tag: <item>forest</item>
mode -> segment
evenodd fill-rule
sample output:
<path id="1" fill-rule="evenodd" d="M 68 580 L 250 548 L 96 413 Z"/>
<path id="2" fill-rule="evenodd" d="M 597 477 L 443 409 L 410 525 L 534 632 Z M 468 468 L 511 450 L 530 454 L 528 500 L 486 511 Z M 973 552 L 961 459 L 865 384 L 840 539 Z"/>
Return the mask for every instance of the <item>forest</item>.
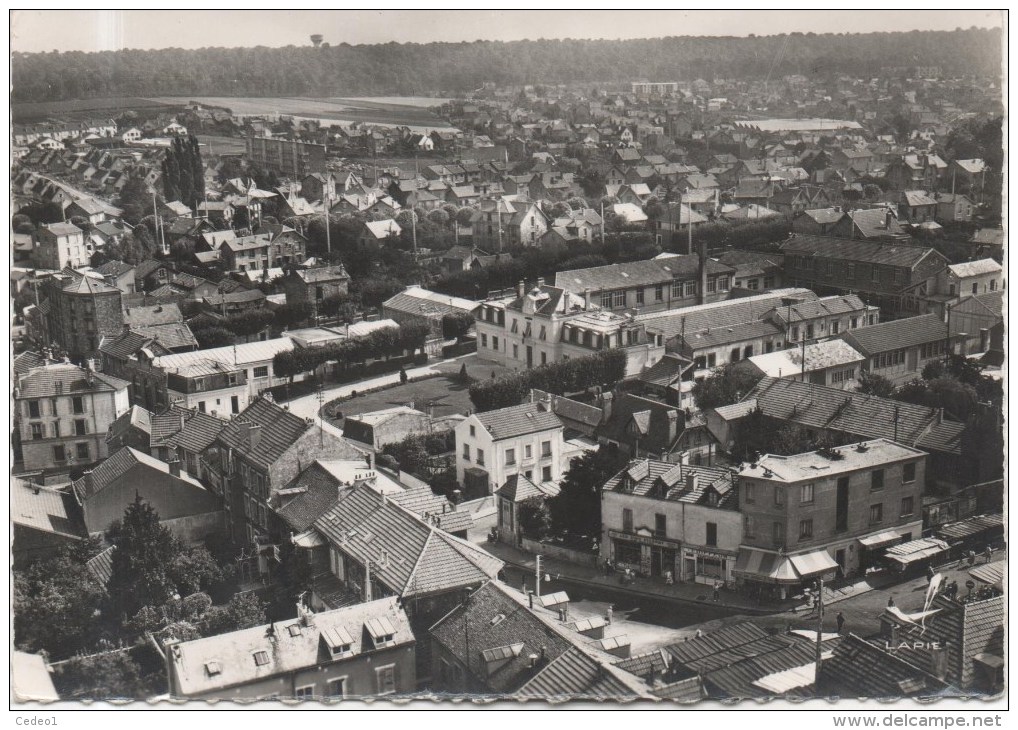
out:
<path id="1" fill-rule="evenodd" d="M 660 80 L 771 77 L 796 74 L 822 78 L 836 74 L 870 77 L 889 67 L 908 65 L 940 66 L 947 75 L 998 75 L 1002 33 L 995 29 L 958 29 L 954 31 L 850 34 L 795 34 L 754 37 L 676 37 L 630 40 L 529 40 L 509 42 L 483 41 L 452 43 L 308 46 L 139 50 L 86 53 L 81 52 L 13 53 L 11 65 L 12 101 L 18 103 L 124 95 L 155 96 L 206 95 L 243 96 L 320 96 L 451 93 L 475 90 L 490 82 L 499 85 L 542 84 L 615 84 L 632 80 Z M 540 15 L 535 13 L 535 33 L 540 33 Z"/>

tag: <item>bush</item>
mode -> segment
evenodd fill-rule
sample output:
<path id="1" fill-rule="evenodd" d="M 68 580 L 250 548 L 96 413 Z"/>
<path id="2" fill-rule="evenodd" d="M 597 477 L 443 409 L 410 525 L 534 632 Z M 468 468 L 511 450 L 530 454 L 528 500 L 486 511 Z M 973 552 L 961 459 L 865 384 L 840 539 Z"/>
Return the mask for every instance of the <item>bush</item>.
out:
<path id="1" fill-rule="evenodd" d="M 475 382 L 470 388 L 470 398 L 477 411 L 482 412 L 517 405 L 524 399 L 531 389 L 538 389 L 557 394 L 582 391 L 589 387 L 610 385 L 624 378 L 627 359 L 626 350 L 619 348 L 600 351 L 590 356 L 541 366 L 528 370 L 515 372 L 496 379 Z"/>

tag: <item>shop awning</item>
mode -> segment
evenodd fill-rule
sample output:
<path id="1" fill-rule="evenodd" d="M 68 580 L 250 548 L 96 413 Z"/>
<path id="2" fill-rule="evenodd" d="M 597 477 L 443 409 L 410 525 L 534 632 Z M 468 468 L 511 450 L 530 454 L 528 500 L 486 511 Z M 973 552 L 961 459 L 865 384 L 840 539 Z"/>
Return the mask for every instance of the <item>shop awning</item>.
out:
<path id="1" fill-rule="evenodd" d="M 886 557 L 903 565 L 907 565 L 933 556 L 948 549 L 948 544 L 942 540 L 934 538 L 922 538 L 888 548 L 885 554 Z"/>
<path id="2" fill-rule="evenodd" d="M 867 549 L 874 549 L 886 546 L 901 539 L 901 534 L 894 530 L 886 531 L 859 539 L 860 544 Z"/>
<path id="3" fill-rule="evenodd" d="M 800 580 L 793 567 L 789 558 L 772 553 L 746 548 L 741 548 L 733 572 L 741 577 L 758 582 L 785 584 L 798 584 Z"/>
<path id="4" fill-rule="evenodd" d="M 837 562 L 833 560 L 826 550 L 818 550 L 813 552 L 792 556 L 790 558 L 793 566 L 800 577 L 804 579 L 837 570 L 838 566 Z"/>
<path id="5" fill-rule="evenodd" d="M 935 530 L 938 537 L 948 540 L 963 540 L 990 530 L 1003 529 L 1003 518 L 1001 514 L 975 516 L 958 522 L 940 526 Z"/>
<path id="6" fill-rule="evenodd" d="M 992 585 L 1002 583 L 1003 575 L 1004 562 L 999 562 L 982 565 L 969 571 L 970 575 L 977 580 Z"/>

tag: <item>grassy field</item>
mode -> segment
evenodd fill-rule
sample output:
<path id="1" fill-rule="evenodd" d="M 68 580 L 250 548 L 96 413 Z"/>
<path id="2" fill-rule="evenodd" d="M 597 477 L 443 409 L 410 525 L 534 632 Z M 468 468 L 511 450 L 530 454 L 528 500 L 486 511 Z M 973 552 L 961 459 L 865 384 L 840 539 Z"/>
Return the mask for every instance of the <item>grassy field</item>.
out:
<path id="1" fill-rule="evenodd" d="M 168 106 L 184 106 L 187 102 L 186 98 L 171 105 L 158 100 L 138 97 L 113 97 L 49 102 L 17 103 L 13 104 L 11 109 L 12 121 L 16 123 L 26 123 L 52 117 L 71 119 L 117 116 L 125 111 L 147 109 Z"/>
<path id="2" fill-rule="evenodd" d="M 213 135 L 206 135 L 198 134 L 199 143 L 204 146 L 200 149 L 204 155 L 209 156 L 228 154 L 243 154 L 246 150 L 246 146 L 243 138 L 239 137 L 229 137 Z"/>

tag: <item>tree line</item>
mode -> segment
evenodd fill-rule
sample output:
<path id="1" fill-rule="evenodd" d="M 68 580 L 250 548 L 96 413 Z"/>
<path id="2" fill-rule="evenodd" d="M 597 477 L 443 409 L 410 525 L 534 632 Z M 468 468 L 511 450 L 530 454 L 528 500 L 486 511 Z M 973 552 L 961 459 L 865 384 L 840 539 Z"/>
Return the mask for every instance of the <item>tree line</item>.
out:
<path id="1" fill-rule="evenodd" d="M 297 347 L 290 351 L 277 353 L 274 357 L 273 366 L 276 375 L 289 378 L 312 371 L 330 361 L 337 361 L 342 368 L 371 359 L 386 359 L 411 353 L 423 347 L 430 331 L 426 324 L 417 322 L 407 322 L 396 328 L 383 328 L 360 337 L 354 337 L 320 347 Z"/>
<path id="2" fill-rule="evenodd" d="M 1002 35 L 1000 30 L 971 28 L 966 30 L 838 34 L 795 33 L 758 37 L 674 37 L 628 40 L 538 40 L 411 44 L 339 45 L 324 47 L 162 49 L 83 52 L 13 53 L 11 67 L 12 101 L 18 103 L 126 95 L 151 96 L 210 95 L 251 96 L 341 96 L 351 94 L 418 94 L 433 91 L 469 91 L 488 83 L 501 85 L 627 82 L 633 79 L 674 79 L 678 73 L 689 79 L 782 77 L 791 73 L 827 79 L 841 73 L 861 77 L 876 76 L 889 67 L 916 66 L 940 66 L 946 73 L 998 75 Z"/>

